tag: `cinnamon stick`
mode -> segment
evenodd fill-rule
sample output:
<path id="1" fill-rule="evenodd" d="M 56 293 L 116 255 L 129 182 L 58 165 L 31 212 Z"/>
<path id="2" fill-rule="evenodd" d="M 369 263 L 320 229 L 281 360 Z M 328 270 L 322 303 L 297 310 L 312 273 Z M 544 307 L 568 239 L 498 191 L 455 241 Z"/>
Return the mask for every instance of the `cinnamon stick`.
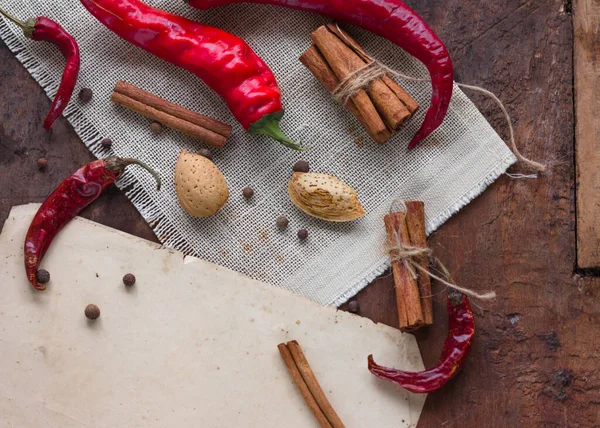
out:
<path id="1" fill-rule="evenodd" d="M 427 242 L 425 224 L 424 202 L 420 201 L 410 201 L 405 203 L 406 207 L 406 221 L 410 239 L 412 246 L 416 247 L 427 248 Z M 431 281 L 431 277 L 420 270 L 418 273 L 418 282 L 425 325 L 433 325 L 433 320 L 432 294 Z M 429 261 L 427 257 L 422 257 L 418 262 L 422 269 L 429 273 Z"/>
<path id="2" fill-rule="evenodd" d="M 403 331 L 412 331 L 417 329 L 424 325 L 424 318 L 418 285 L 416 280 L 403 261 L 394 259 L 398 256 L 398 251 L 393 249 L 400 245 L 411 245 L 410 238 L 404 212 L 396 212 L 385 215 L 384 219 L 390 251 L 391 263 L 396 293 L 397 304 L 400 328 Z"/>
<path id="3" fill-rule="evenodd" d="M 311 393 L 306 383 L 302 377 L 290 351 L 284 342 L 278 345 L 281 356 L 287 368 L 294 383 L 300 392 L 309 408 L 321 426 L 323 428 L 332 428 L 332 426 L 327 419 Z"/>
<path id="4" fill-rule="evenodd" d="M 333 428 L 345 428 L 345 426 L 329 402 L 318 382 L 300 346 L 297 341 L 294 340 L 287 343 L 288 348 L 300 373 L 312 395 L 327 418 L 327 419 Z"/>
<path id="5" fill-rule="evenodd" d="M 333 71 L 329 66 L 315 45 L 311 45 L 308 50 L 301 55 L 299 59 L 302 63 L 323 85 L 328 91 L 333 92 L 339 84 L 339 80 Z M 377 116 L 380 122 L 380 128 L 381 132 L 375 132 L 373 127 L 369 125 L 368 121 L 364 117 L 359 110 L 354 100 L 351 99 L 346 102 L 345 106 L 361 123 L 369 135 L 376 141 L 383 144 L 391 135 L 379 117 Z"/>
<path id="6" fill-rule="evenodd" d="M 342 80 L 351 73 L 367 65 L 353 49 L 352 49 L 327 27 L 323 26 L 313 32 L 311 35 L 312 40 L 319 49 L 338 78 Z M 398 130 L 411 115 L 407 108 L 381 79 L 377 79 L 367 86 L 368 93 L 377 110 L 381 115 L 384 122 L 391 130 Z"/>
<path id="7" fill-rule="evenodd" d="M 231 127 L 228 125 L 186 109 L 124 82 L 120 81 L 111 96 L 111 101 L 128 109 L 136 112 L 150 119 L 204 142 L 209 145 L 220 148 L 225 145 L 231 133 Z"/>
<path id="8" fill-rule="evenodd" d="M 128 97 L 171 115 L 221 135 L 227 138 L 231 136 L 232 130 L 231 126 L 204 115 L 198 113 L 187 109 L 174 103 L 168 101 L 156 95 L 123 81 L 118 81 L 116 86 L 114 92 L 120 93 Z"/>
<path id="9" fill-rule="evenodd" d="M 335 34 L 349 47 L 366 63 L 367 63 L 373 60 L 362 47 L 353 39 L 349 33 L 348 33 L 335 23 L 330 23 L 326 25 L 330 32 Z M 382 79 L 383 81 L 389 88 L 400 100 L 406 107 L 412 116 L 419 106 L 413 98 L 389 76 L 385 75 Z"/>

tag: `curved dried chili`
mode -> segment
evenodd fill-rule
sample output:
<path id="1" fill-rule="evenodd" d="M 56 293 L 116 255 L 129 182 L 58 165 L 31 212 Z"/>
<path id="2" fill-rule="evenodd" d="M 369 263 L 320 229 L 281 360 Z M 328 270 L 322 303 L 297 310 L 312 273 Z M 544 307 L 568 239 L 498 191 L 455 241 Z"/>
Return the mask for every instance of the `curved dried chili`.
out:
<path id="1" fill-rule="evenodd" d="M 26 235 L 24 246 L 24 256 L 27 279 L 38 290 L 43 290 L 47 287 L 38 283 L 36 274 L 40 263 L 52 241 L 59 231 L 83 209 L 99 197 L 103 192 L 107 188 L 119 178 L 127 166 L 133 164 L 140 165 L 151 173 L 157 181 L 157 186 L 160 190 L 160 177 L 143 162 L 133 159 L 113 157 L 92 162 L 82 167 L 62 182 L 42 204 L 33 219 Z"/>
<path id="2" fill-rule="evenodd" d="M 377 377 L 393 382 L 414 393 L 428 393 L 439 389 L 455 376 L 463 365 L 468 354 L 475 331 L 474 316 L 467 297 L 463 294 L 453 289 L 448 290 L 449 332 L 438 364 L 433 368 L 420 372 L 408 372 L 381 366 L 376 364 L 371 354 L 368 358 L 368 369 Z"/>
<path id="3" fill-rule="evenodd" d="M 50 130 L 54 122 L 63 112 L 67 106 L 71 98 L 78 76 L 80 65 L 80 56 L 78 44 L 74 38 L 62 27 L 56 22 L 44 17 L 39 17 L 35 19 L 30 19 L 24 22 L 12 16 L 0 8 L 0 13 L 17 25 L 22 29 L 25 35 L 35 41 L 46 41 L 58 46 L 66 60 L 66 63 L 58 90 L 53 102 L 50 110 L 43 124 L 44 128 Z"/>

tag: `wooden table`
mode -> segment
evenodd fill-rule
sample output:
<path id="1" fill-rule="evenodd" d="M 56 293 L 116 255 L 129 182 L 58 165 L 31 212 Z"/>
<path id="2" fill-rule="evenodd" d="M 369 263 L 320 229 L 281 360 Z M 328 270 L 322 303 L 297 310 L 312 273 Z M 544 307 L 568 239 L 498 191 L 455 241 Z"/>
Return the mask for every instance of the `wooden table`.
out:
<path id="1" fill-rule="evenodd" d="M 448 0 L 444 2 L 411 0 L 410 4 L 427 20 L 449 47 L 456 66 L 456 80 L 486 87 L 503 99 L 514 121 L 518 143 L 525 155 L 537 160 L 554 162 L 551 173 L 537 180 L 503 177 L 436 232 L 429 243 L 460 284 L 478 290 L 497 290 L 499 297 L 493 304 L 476 302 L 477 332 L 466 369 L 443 390 L 429 395 L 419 427 L 591 426 L 600 423 L 600 379 L 598 372 L 600 352 L 600 281 L 593 270 L 577 271 L 574 151 L 573 26 L 570 0 L 505 1 Z M 42 201 L 65 176 L 93 158 L 64 119 L 59 120 L 51 134 L 40 127 L 51 102 L 4 45 L 0 41 L 0 225 L 4 222 L 12 205 Z M 152 231 L 122 193 L 114 188 L 83 213 L 84 217 L 156 242 Z M 358 295 L 362 315 L 397 327 L 393 282 L 386 274 Z M 447 331 L 444 295 L 435 296 L 435 326 L 417 335 L 426 367 L 435 364 Z M 507 135 L 501 114 L 491 101 L 473 94 L 473 99 L 503 137 Z M 35 163 L 42 156 L 50 160 L 48 171 L 39 172 Z"/>

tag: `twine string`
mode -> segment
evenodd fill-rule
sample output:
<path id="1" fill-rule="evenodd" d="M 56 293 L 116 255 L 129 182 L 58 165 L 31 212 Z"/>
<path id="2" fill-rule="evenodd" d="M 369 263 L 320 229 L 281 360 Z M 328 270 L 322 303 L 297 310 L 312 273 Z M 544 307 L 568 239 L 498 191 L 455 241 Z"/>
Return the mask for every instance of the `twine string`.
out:
<path id="1" fill-rule="evenodd" d="M 354 48 L 355 51 L 358 51 L 371 61 L 346 76 L 338 85 L 333 92 L 334 99 L 343 105 L 361 90 L 365 89 L 372 82 L 388 74 L 403 79 L 416 82 L 431 82 L 431 79 L 417 78 L 402 73 L 388 67 L 370 56 L 356 45 L 346 36 L 336 22 L 337 33 L 344 38 L 347 43 Z M 501 110 L 509 129 L 509 138 L 510 144 L 507 144 L 522 165 L 537 173 L 543 173 L 547 171 L 547 166 L 538 162 L 529 159 L 522 155 L 517 147 L 511 118 L 506 108 L 500 99 L 492 92 L 484 88 L 477 86 L 454 82 L 459 87 L 472 90 L 487 96 L 493 100 Z M 531 178 L 531 176 L 523 177 L 522 178 Z"/>

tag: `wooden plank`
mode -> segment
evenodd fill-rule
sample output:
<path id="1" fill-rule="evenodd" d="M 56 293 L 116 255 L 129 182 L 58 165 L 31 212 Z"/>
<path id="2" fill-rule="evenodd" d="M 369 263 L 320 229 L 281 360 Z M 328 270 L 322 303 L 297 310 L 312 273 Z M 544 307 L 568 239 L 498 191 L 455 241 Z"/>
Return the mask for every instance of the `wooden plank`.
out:
<path id="1" fill-rule="evenodd" d="M 600 121 L 598 117 L 600 110 L 600 0 L 573 0 L 574 49 L 574 67 L 576 134 L 577 215 L 577 258 L 578 268 L 600 268 Z"/>

